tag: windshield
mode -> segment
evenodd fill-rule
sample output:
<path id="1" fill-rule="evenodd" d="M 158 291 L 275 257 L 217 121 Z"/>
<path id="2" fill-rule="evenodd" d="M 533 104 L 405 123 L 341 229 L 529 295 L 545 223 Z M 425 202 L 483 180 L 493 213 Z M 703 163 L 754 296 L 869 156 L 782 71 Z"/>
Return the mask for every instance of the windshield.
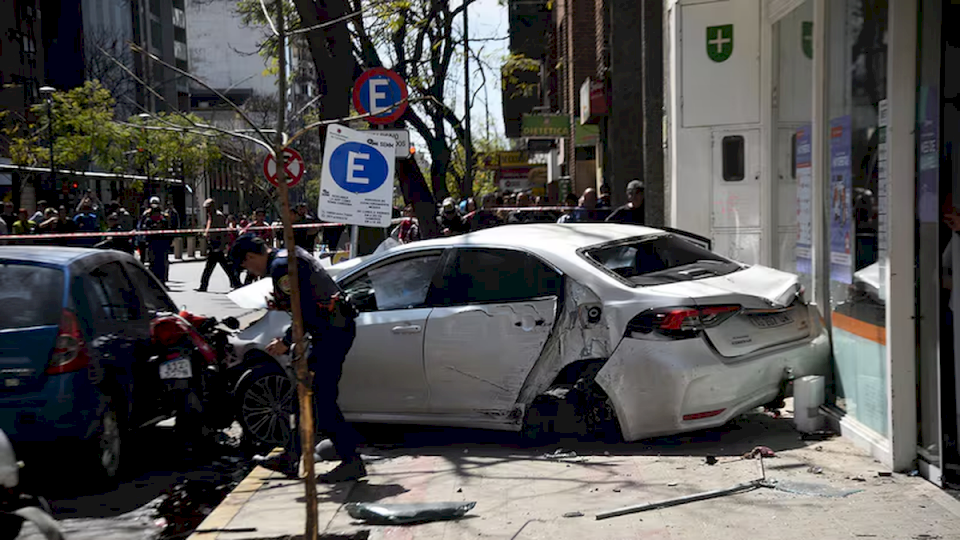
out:
<path id="1" fill-rule="evenodd" d="M 585 258 L 634 285 L 654 285 L 726 275 L 741 269 L 741 265 L 674 235 L 667 234 L 658 236 L 637 238 L 615 244 L 586 249 L 581 253 Z"/>
<path id="2" fill-rule="evenodd" d="M 41 326 L 51 326 L 59 324 L 62 309 L 64 280 L 63 272 L 59 269 L 33 265 L 0 263 L 0 304 L 5 308 L 0 311 L 0 330 L 27 328 Z"/>

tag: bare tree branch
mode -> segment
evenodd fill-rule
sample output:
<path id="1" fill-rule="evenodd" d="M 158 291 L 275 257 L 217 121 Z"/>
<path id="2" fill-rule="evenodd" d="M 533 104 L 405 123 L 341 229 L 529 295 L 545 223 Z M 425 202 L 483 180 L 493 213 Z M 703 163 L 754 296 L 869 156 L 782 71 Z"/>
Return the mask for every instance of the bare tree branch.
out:
<path id="1" fill-rule="evenodd" d="M 274 35 L 278 35 L 277 29 L 273 22 L 265 3 L 264 0 L 260 0 L 260 4 L 263 11 L 263 14 L 269 25 Z"/>
<path id="2" fill-rule="evenodd" d="M 132 42 L 130 45 L 133 50 L 145 54 L 147 57 L 163 66 L 176 72 L 196 82 L 209 90 L 235 110 L 260 136 L 263 141 L 269 141 L 268 137 L 261 131 L 259 126 L 254 123 L 243 110 L 242 108 L 229 99 L 219 91 L 214 88 L 200 78 L 164 61 L 160 58 Z"/>

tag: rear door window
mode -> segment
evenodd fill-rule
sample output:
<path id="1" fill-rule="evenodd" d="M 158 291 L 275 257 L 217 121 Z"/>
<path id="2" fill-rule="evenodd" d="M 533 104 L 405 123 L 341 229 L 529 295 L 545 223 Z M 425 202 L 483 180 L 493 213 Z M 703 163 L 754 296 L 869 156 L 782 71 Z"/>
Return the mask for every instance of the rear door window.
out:
<path id="1" fill-rule="evenodd" d="M 0 330 L 59 325 L 63 306 L 64 286 L 64 275 L 61 269 L 29 264 L 0 262 Z"/>
<path id="2" fill-rule="evenodd" d="M 88 275 L 84 286 L 91 313 L 97 318 L 122 322 L 134 321 L 142 318 L 141 305 L 140 299 L 133 284 L 128 280 L 119 262 L 111 262 L 98 267 Z"/>
<path id="3" fill-rule="evenodd" d="M 521 251 L 490 249 L 460 249 L 444 284 L 445 297 L 441 303 L 451 305 L 518 301 L 551 296 L 559 296 L 562 289 L 562 279 L 560 274 L 535 257 Z"/>
<path id="4" fill-rule="evenodd" d="M 645 237 L 612 245 L 605 245 L 587 249 L 582 252 L 583 256 L 603 269 L 635 285 L 653 285 L 726 275 L 742 268 L 739 264 L 692 243 L 682 238 L 667 234 L 653 237 Z"/>
<path id="5" fill-rule="evenodd" d="M 141 268 L 133 264 L 125 264 L 124 266 L 132 281 L 136 286 L 140 293 L 145 309 L 152 314 L 163 312 L 176 312 L 178 311 L 175 305 L 154 277 L 148 274 Z"/>

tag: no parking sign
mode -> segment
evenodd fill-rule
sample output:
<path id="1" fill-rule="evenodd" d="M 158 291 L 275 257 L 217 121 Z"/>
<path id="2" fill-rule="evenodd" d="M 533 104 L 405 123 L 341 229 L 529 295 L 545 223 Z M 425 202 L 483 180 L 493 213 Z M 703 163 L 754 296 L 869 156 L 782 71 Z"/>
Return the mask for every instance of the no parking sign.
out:
<path id="1" fill-rule="evenodd" d="M 394 167 L 396 139 L 369 131 L 361 132 L 337 125 L 331 125 L 327 131 L 321 176 L 321 186 L 318 210 L 319 217 L 324 221 L 371 227 L 386 228 L 390 226 L 392 215 L 392 199 L 394 188 Z"/>

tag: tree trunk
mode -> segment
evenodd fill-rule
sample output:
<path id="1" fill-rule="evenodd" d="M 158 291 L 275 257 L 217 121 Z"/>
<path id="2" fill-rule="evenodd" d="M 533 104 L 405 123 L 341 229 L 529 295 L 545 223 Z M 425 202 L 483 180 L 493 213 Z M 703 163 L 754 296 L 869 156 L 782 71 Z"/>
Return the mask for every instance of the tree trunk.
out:
<path id="1" fill-rule="evenodd" d="M 397 160 L 397 175 L 401 188 L 405 203 L 413 205 L 416 216 L 419 222 L 421 237 L 425 239 L 438 237 L 440 233 L 437 221 L 437 208 L 436 201 L 430 192 L 426 180 L 414 159 Z"/>

